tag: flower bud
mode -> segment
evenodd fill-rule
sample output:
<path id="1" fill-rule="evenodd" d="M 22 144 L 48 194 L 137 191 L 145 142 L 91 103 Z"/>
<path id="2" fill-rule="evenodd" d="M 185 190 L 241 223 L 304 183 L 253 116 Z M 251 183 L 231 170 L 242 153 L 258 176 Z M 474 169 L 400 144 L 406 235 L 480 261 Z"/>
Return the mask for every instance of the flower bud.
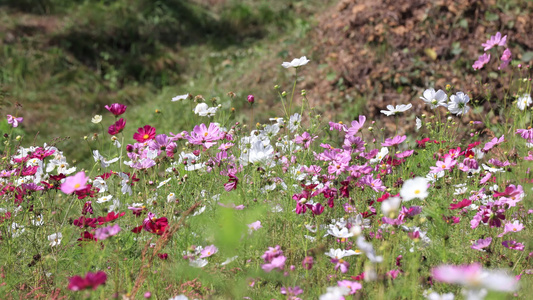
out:
<path id="1" fill-rule="evenodd" d="M 247 97 L 247 101 L 251 104 L 253 104 L 255 101 L 254 95 L 248 95 Z"/>

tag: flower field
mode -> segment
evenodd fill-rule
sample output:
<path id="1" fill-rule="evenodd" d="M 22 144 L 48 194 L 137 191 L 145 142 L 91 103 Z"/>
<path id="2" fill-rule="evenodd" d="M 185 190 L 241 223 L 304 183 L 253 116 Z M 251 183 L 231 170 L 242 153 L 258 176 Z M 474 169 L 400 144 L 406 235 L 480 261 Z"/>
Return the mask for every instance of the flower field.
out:
<path id="1" fill-rule="evenodd" d="M 295 81 L 274 86 L 283 109 L 278 117 L 256 124 L 253 110 L 267 110 L 251 96 L 238 100 L 233 92 L 214 100 L 186 93 L 167 100 L 192 115 L 189 126 L 162 133 L 156 124 L 144 124 L 130 137 L 123 130 L 135 121 L 128 119 L 129 106 L 119 103 L 107 104 L 102 114 L 86 118 L 101 128 L 99 133 L 88 132 L 79 147 L 91 148 L 93 166 L 85 169 L 70 162 L 68 156 L 54 145 L 19 146 L 30 137 L 18 136 L 15 130 L 28 122 L 16 109 L 6 117 L 10 130 L 4 133 L 0 166 L 0 290 L 3 299 L 420 299 L 527 299 L 533 291 L 532 216 L 533 150 L 531 66 L 515 63 L 511 51 L 506 47 L 507 37 L 498 32 L 481 45 L 482 53 L 471 68 L 484 73 L 493 59 L 499 62 L 498 72 L 514 73 L 507 95 L 495 112 L 503 122 L 489 128 L 486 115 L 466 91 L 456 90 L 453 86 L 429 87 L 409 103 L 387 105 L 381 111 L 382 117 L 394 120 L 395 128 L 381 128 L 380 121 L 361 115 L 353 120 L 324 120 L 309 104 L 306 90 L 296 91 L 299 70 L 313 67 L 313 61 L 303 57 L 279 64 Z M 236 121 L 236 112 L 225 104 L 230 101 L 247 102 L 250 124 Z M 412 107 L 428 105 L 432 115 L 414 115 Z M 415 124 L 416 132 L 403 131 L 406 119 Z M 476 121 L 463 122 L 466 115 Z"/>

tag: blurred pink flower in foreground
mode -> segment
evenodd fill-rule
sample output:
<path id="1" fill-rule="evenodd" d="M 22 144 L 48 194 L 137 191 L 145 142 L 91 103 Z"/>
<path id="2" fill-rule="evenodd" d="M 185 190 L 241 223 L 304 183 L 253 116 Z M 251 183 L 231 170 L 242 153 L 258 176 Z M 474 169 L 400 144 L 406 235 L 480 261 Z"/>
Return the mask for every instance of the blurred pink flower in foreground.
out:
<path id="1" fill-rule="evenodd" d="M 66 178 L 65 182 L 61 185 L 60 190 L 66 194 L 70 194 L 76 191 L 82 190 L 86 188 L 86 184 L 89 178 L 86 176 L 84 171 L 81 171 L 74 175 Z"/>
<path id="2" fill-rule="evenodd" d="M 8 114 L 7 117 L 8 124 L 10 124 L 14 127 L 18 127 L 18 124 L 23 121 L 23 119 L 22 117 L 18 117 L 18 118 Z"/>
<path id="3" fill-rule="evenodd" d="M 518 283 L 514 276 L 508 274 L 502 270 L 484 270 L 479 262 L 469 265 L 462 265 L 458 266 L 450 265 L 442 265 L 432 269 L 432 274 L 435 280 L 447 283 L 463 285 L 469 290 L 466 291 L 467 299 L 483 299 L 485 293 L 484 289 L 505 292 L 515 291 L 518 287 Z"/>

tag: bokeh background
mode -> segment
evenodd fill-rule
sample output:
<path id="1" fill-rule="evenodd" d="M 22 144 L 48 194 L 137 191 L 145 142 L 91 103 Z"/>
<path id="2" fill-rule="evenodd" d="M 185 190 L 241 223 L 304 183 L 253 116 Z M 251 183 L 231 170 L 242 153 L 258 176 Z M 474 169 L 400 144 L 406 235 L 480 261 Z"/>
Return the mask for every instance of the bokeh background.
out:
<path id="1" fill-rule="evenodd" d="M 415 114 L 425 113 L 423 103 L 417 100 L 426 87 L 444 88 L 449 83 L 454 90 L 468 92 L 480 107 L 464 121 L 484 113 L 493 122 L 498 122 L 497 102 L 509 91 L 510 79 L 518 64 L 528 65 L 533 59 L 533 1 L 515 0 L 502 1 L 392 0 L 305 0 L 301 1 L 269 0 L 0 0 L 0 113 L 24 116 L 24 123 L 14 132 L 25 136 L 24 145 L 51 143 L 65 151 L 66 156 L 79 162 L 90 159 L 90 150 L 82 138 L 101 131 L 100 125 L 90 123 L 92 115 L 102 114 L 107 125 L 113 120 L 103 106 L 116 102 L 128 104 L 126 137 L 145 124 L 156 126 L 159 132 L 190 130 L 193 113 L 189 104 L 169 102 L 172 97 L 187 93 L 215 100 L 226 108 L 236 107 L 235 119 L 247 122 L 249 116 L 246 96 L 253 93 L 256 98 L 256 113 L 254 121 L 265 122 L 268 117 L 281 116 L 282 112 L 274 85 L 279 84 L 282 90 L 291 90 L 295 70 L 284 70 L 280 63 L 305 55 L 312 60 L 298 75 L 298 90 L 305 89 L 312 106 L 328 121 L 349 121 L 364 113 L 383 127 L 396 130 L 396 124 L 380 116 L 379 111 L 388 104 L 413 103 Z M 499 31 L 508 36 L 508 46 L 513 54 L 513 67 L 503 71 L 497 71 L 497 59 L 480 71 L 472 70 L 472 63 L 484 52 L 480 44 Z M 414 117 L 407 117 L 398 123 L 405 132 L 414 127 Z M 9 128 L 2 118 L 0 130 L 4 134 Z M 230 91 L 236 94 L 233 99 L 226 94 Z"/>

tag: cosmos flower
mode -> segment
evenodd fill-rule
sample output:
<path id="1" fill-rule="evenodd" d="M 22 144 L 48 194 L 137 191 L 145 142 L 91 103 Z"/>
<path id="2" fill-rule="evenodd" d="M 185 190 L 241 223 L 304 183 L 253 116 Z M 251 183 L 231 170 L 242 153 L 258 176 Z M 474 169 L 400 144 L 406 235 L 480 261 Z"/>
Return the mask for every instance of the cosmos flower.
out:
<path id="1" fill-rule="evenodd" d="M 448 107 L 449 111 L 453 114 L 459 115 L 469 113 L 467 112 L 471 109 L 470 108 L 467 104 L 470 100 L 469 96 L 465 94 L 462 92 L 458 92 L 457 94 L 453 95 L 450 97 L 450 101 L 448 103 Z"/>
<path id="2" fill-rule="evenodd" d="M 408 110 L 413 106 L 410 103 L 406 105 L 404 104 L 397 105 L 395 106 L 391 105 L 387 105 L 387 109 L 389 110 L 381 110 L 381 114 L 382 113 L 388 116 L 395 115 L 395 114 L 400 112 L 404 112 Z"/>
<path id="3" fill-rule="evenodd" d="M 424 200 L 428 196 L 427 187 L 428 182 L 426 178 L 421 177 L 417 177 L 413 179 L 409 179 L 404 182 L 402 187 L 400 191 L 400 195 L 404 201 L 409 201 L 416 198 Z"/>
<path id="4" fill-rule="evenodd" d="M 522 96 L 518 98 L 517 103 L 517 107 L 521 110 L 525 110 L 525 108 L 530 106 L 533 102 L 531 95 L 527 94 L 523 94 Z"/>
<path id="5" fill-rule="evenodd" d="M 479 56 L 477 62 L 476 60 L 472 66 L 474 70 L 478 70 L 482 68 L 483 68 L 484 65 L 490 61 L 490 54 L 484 53 L 483 55 Z"/>
<path id="6" fill-rule="evenodd" d="M 486 51 L 490 49 L 495 46 L 505 46 L 507 37 L 507 35 L 503 36 L 503 39 L 500 32 L 497 32 L 496 35 L 489 37 L 491 38 L 481 45 L 484 47 L 484 51 Z"/>
<path id="7" fill-rule="evenodd" d="M 429 88 L 424 91 L 422 97 L 420 97 L 426 104 L 430 105 L 430 109 L 434 109 L 440 106 L 447 107 L 447 100 L 448 98 L 445 92 L 442 90 L 435 91 L 433 88 Z"/>
<path id="8" fill-rule="evenodd" d="M 107 277 L 106 273 L 102 271 L 99 271 L 95 273 L 88 272 L 84 278 L 80 276 L 76 276 L 69 278 L 69 282 L 68 289 L 73 291 L 77 291 L 91 288 L 95 291 L 99 285 L 105 284 Z"/>
<path id="9" fill-rule="evenodd" d="M 451 265 L 443 265 L 433 268 L 432 271 L 433 278 L 438 281 L 465 286 L 471 293 L 473 295 L 483 289 L 506 292 L 511 292 L 516 290 L 518 286 L 517 281 L 514 277 L 501 270 L 484 270 L 479 262 L 469 265 L 461 265 L 457 266 Z M 475 299 L 472 297 L 466 297 L 469 299 Z"/>
<path id="10" fill-rule="evenodd" d="M 76 191 L 78 191 L 82 190 L 86 188 L 86 184 L 89 178 L 86 176 L 84 171 L 81 171 L 74 175 L 66 178 L 64 183 L 62 184 L 61 185 L 60 190 L 66 194 L 70 194 Z"/>
<path id="11" fill-rule="evenodd" d="M 18 127 L 19 123 L 23 121 L 23 118 L 21 117 L 15 117 L 11 115 L 8 114 L 7 117 L 7 122 L 13 126 L 11 127 Z"/>
<path id="12" fill-rule="evenodd" d="M 111 105 L 112 106 L 106 105 L 105 108 L 109 111 L 114 115 L 117 116 L 124 114 L 122 113 L 125 113 L 127 106 L 122 104 L 116 103 L 115 103 Z"/>
<path id="13" fill-rule="evenodd" d="M 133 138 L 138 142 L 141 143 L 154 139 L 156 135 L 156 128 L 153 127 L 149 125 L 145 125 L 144 127 L 140 127 L 137 132 L 133 134 Z"/>
<path id="14" fill-rule="evenodd" d="M 282 65 L 284 68 L 288 68 L 292 67 L 297 68 L 301 66 L 306 65 L 310 60 L 307 59 L 306 56 L 303 56 L 299 58 L 295 58 L 290 62 L 283 62 Z"/>

